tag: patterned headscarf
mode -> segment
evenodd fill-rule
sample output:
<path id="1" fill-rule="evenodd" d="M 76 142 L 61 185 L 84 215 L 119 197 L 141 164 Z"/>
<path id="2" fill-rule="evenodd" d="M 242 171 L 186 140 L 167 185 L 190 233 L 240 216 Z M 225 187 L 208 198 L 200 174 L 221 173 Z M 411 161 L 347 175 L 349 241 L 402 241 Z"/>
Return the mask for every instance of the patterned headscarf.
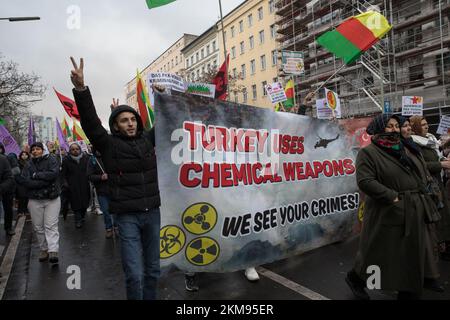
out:
<path id="1" fill-rule="evenodd" d="M 385 129 L 390 119 L 392 118 L 396 119 L 400 124 L 400 120 L 398 116 L 394 115 L 384 114 L 382 114 L 374 118 L 368 126 L 366 132 L 370 135 L 374 135 L 381 134 L 385 133 Z"/>

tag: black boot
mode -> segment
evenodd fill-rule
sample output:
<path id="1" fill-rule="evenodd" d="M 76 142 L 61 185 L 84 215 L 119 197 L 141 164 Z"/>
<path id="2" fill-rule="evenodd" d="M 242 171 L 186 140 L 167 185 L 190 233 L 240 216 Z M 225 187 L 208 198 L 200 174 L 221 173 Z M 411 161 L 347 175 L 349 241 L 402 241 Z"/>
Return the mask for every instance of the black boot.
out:
<path id="1" fill-rule="evenodd" d="M 359 300 L 370 300 L 370 297 L 365 290 L 366 286 L 365 282 L 360 278 L 354 270 L 351 270 L 351 271 L 347 273 L 345 280 L 348 285 L 352 291 L 355 297 Z"/>

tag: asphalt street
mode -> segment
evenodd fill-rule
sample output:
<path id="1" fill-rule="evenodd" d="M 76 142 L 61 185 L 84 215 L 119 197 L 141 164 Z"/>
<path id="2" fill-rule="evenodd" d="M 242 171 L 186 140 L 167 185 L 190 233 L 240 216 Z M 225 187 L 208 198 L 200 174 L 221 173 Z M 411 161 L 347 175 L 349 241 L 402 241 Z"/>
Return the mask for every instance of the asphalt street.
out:
<path id="1" fill-rule="evenodd" d="M 32 231 L 31 221 L 26 221 L 23 230 L 13 264 L 3 296 L 3 300 L 122 300 L 126 298 L 124 279 L 120 259 L 119 239 L 104 239 L 103 216 L 88 214 L 85 226 L 82 230 L 75 229 L 73 216 L 69 216 L 67 221 L 60 220 L 60 263 L 56 266 L 38 262 L 39 250 Z M 305 300 L 314 299 L 353 300 L 352 294 L 344 281 L 346 272 L 351 268 L 358 244 L 358 236 L 346 241 L 321 248 L 305 254 L 260 267 L 261 280 L 251 284 L 245 277 L 243 271 L 231 273 L 203 273 L 198 275 L 200 291 L 191 293 L 185 290 L 184 275 L 181 271 L 172 271 L 163 275 L 160 282 L 159 297 L 163 300 Z M 450 299 L 450 263 L 443 261 L 440 265 L 442 275 L 441 280 L 445 284 L 446 292 L 442 294 L 426 291 L 423 299 Z M 81 289 L 69 289 L 67 283 L 72 273 L 67 271 L 70 266 L 79 266 L 81 274 Z M 395 300 L 395 294 L 386 292 L 370 291 L 371 299 L 384 300 Z M 1 244 L 7 245 L 2 229 L 0 236 Z M 3 275 L 0 283 L 6 280 L 7 275 Z"/>

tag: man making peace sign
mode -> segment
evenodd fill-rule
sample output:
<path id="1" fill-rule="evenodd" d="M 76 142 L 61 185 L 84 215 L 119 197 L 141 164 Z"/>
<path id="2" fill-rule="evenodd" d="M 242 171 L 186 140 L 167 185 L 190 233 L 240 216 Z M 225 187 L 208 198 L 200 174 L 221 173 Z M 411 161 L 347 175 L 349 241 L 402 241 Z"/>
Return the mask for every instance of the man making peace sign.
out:
<path id="1" fill-rule="evenodd" d="M 154 129 L 144 132 L 140 115 L 131 107 L 122 104 L 113 108 L 109 120 L 111 135 L 104 129 L 97 115 L 89 89 L 84 82 L 84 62 L 81 57 L 79 67 L 72 56 L 73 69 L 71 73 L 71 80 L 74 86 L 73 93 L 81 117 L 81 125 L 87 136 L 96 149 L 101 153 L 107 175 L 110 194 L 110 213 L 115 215 L 121 240 L 121 247 L 122 263 L 126 278 L 127 299 L 156 299 L 157 280 L 160 274 L 159 254 L 160 204 L 160 197 L 158 187 Z"/>

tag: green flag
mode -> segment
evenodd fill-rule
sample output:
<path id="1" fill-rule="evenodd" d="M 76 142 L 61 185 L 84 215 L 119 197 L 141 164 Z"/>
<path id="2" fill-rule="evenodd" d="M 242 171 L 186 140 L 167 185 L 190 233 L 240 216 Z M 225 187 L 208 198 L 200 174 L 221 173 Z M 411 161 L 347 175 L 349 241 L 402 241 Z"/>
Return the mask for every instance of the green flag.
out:
<path id="1" fill-rule="evenodd" d="M 165 5 L 175 1 L 176 0 L 146 0 L 147 5 L 149 9 L 150 9 Z"/>

